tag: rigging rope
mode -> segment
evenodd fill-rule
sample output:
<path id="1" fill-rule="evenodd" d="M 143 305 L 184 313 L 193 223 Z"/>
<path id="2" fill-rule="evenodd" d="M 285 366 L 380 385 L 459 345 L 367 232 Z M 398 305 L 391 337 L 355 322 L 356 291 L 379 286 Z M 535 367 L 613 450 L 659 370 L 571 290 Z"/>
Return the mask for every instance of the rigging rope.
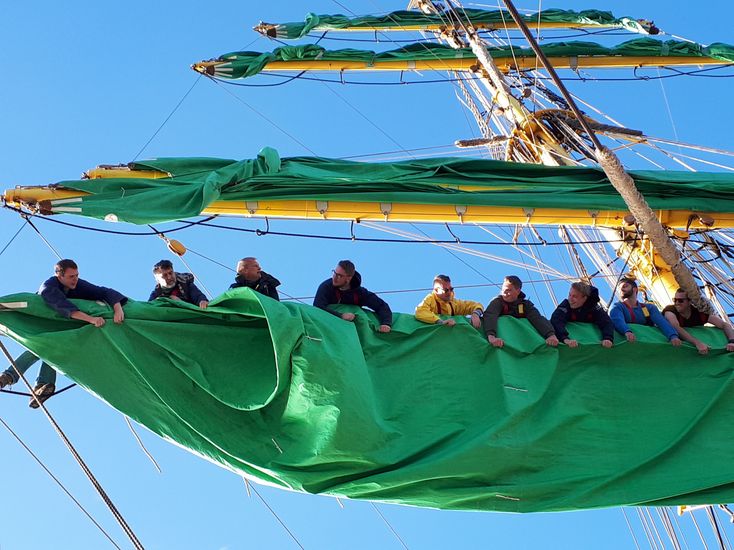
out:
<path id="1" fill-rule="evenodd" d="M 374 502 L 370 502 L 370 504 L 384 522 L 400 543 L 402 547 L 406 550 L 408 550 L 408 547 L 404 541 L 397 532 L 391 524 L 387 519 L 377 507 Z"/>
<path id="2" fill-rule="evenodd" d="M 29 224 L 39 236 L 42 240 L 57 257 L 60 261 L 62 258 L 58 252 L 42 234 L 29 218 L 27 216 L 26 220 Z"/>
<path id="3" fill-rule="evenodd" d="M 29 219 L 25 218 L 23 223 L 13 236 L 7 243 L 0 252 L 0 257 L 4 253 L 18 236 L 21 232 L 28 224 L 28 220 Z"/>
<path id="4" fill-rule="evenodd" d="M 95 477 L 64 432 L 53 417 L 44 404 L 35 394 L 32 395 L 42 410 L 57 433 L 90 481 L 136 549 L 137 550 L 143 550 L 144 548 L 137 537 Z M 1 340 L 0 342 L 0 348 L 13 367 L 16 373 L 26 386 L 29 392 L 33 392 L 32 387 L 24 375 L 19 370 L 13 358 Z"/>
<path id="5" fill-rule="evenodd" d="M 637 538 L 631 525 L 629 519 L 627 515 L 624 507 L 620 507 L 620 511 L 621 510 L 625 520 L 626 524 L 635 544 L 636 550 L 640 550 L 640 547 L 638 543 Z"/>
<path id="6" fill-rule="evenodd" d="M 104 529 L 83 506 L 64 485 L 41 460 L 34 452 L 12 429 L 1 416 L 0 422 L 8 431 L 20 444 L 51 478 L 66 494 L 87 517 L 102 533 L 116 549 L 121 550 L 121 548 Z"/>
<path id="7" fill-rule="evenodd" d="M 297 538 L 275 511 L 266 501 L 259 492 L 255 486 L 250 484 L 245 480 L 248 491 L 248 495 L 250 489 L 254 492 L 265 506 L 282 526 L 288 534 L 298 546 L 301 550 L 305 550 L 304 546 L 300 542 Z"/>
<path id="8" fill-rule="evenodd" d="M 179 101 L 174 108 L 164 120 L 158 128 L 133 158 L 133 162 L 138 158 L 158 134 L 163 128 L 179 108 L 188 96 L 193 90 L 200 80 L 202 75 L 200 74 L 199 76 L 184 95 Z"/>
<path id="9" fill-rule="evenodd" d="M 698 524 L 698 522 L 695 516 L 695 510 L 690 511 L 690 516 L 692 519 L 699 536 L 704 546 L 704 550 L 708 550 L 708 545 Z"/>

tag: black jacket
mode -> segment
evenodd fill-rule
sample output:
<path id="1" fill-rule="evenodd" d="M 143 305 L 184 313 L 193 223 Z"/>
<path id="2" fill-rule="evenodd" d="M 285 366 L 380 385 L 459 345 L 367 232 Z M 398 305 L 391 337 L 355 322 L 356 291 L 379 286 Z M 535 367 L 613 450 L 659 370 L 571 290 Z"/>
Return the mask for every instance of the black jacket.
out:
<path id="1" fill-rule="evenodd" d="M 272 298 L 279 301 L 279 296 L 276 288 L 282 283 L 279 280 L 263 271 L 260 271 L 260 279 L 256 281 L 247 281 L 243 276 L 239 275 L 235 278 L 235 283 L 230 285 L 230 289 L 243 287 L 247 287 Z"/>
<path id="2" fill-rule="evenodd" d="M 157 298 L 162 297 L 169 298 L 173 296 L 177 297 L 181 300 L 198 306 L 201 301 L 209 301 L 203 293 L 194 283 L 195 277 L 190 273 L 180 273 L 176 272 L 176 282 L 174 286 L 170 288 L 162 288 L 158 283 L 151 293 L 148 300 L 151 301 Z"/>
<path id="3" fill-rule="evenodd" d="M 566 298 L 557 306 L 551 317 L 551 322 L 558 338 L 562 341 L 570 336 L 566 328 L 567 322 L 579 322 L 594 323 L 599 327 L 602 336 L 602 340 L 614 340 L 614 326 L 609 316 L 600 303 L 598 289 L 592 286 L 590 295 L 582 307 L 578 308 L 571 308 L 570 304 Z"/>
<path id="4" fill-rule="evenodd" d="M 330 278 L 320 284 L 316 293 L 314 300 L 313 305 L 340 317 L 340 313 L 329 307 L 332 304 L 343 304 L 364 306 L 374 310 L 381 325 L 392 325 L 392 312 L 388 304 L 376 295 L 361 286 L 361 275 L 356 271 L 350 282 L 350 288 L 346 290 L 341 290 L 334 286 Z"/>
<path id="5" fill-rule="evenodd" d="M 122 306 L 127 302 L 127 298 L 115 290 L 110 288 L 98 286 L 81 279 L 78 280 L 76 288 L 72 289 L 66 288 L 55 275 L 44 282 L 41 286 L 38 292 L 42 297 L 47 305 L 64 317 L 69 318 L 71 314 L 79 310 L 77 306 L 70 302 L 69 299 L 81 299 L 98 301 L 103 301 L 112 306 L 119 302 Z"/>
<path id="6" fill-rule="evenodd" d="M 497 336 L 497 328 L 499 316 L 508 315 L 518 318 L 526 318 L 541 336 L 548 338 L 554 334 L 554 329 L 550 322 L 544 317 L 541 314 L 530 300 L 527 300 L 524 293 L 520 292 L 517 300 L 510 303 L 504 301 L 502 296 L 498 296 L 491 301 L 484 312 L 483 319 L 483 327 L 486 335 Z"/>

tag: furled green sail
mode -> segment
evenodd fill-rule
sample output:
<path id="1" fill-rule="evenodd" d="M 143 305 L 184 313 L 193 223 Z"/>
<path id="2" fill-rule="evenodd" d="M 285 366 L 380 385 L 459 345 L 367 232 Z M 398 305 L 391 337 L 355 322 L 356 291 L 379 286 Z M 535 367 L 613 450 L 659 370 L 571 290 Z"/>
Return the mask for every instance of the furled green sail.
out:
<path id="1" fill-rule="evenodd" d="M 89 192 L 88 196 L 51 202 L 54 211 L 141 224 L 180 219 L 199 215 L 213 201 L 307 200 L 464 205 L 565 208 L 584 210 L 627 210 L 627 206 L 608 181 L 601 169 L 584 167 L 555 167 L 476 159 L 440 158 L 391 163 L 366 163 L 314 157 L 294 157 L 281 159 L 275 150 L 266 147 L 256 159 L 242 161 L 199 158 L 188 159 L 174 158 L 131 163 L 132 169 L 155 170 L 167 173 L 172 177 L 155 179 L 135 178 L 90 179 L 59 182 L 59 187 Z M 682 209 L 709 212 L 734 212 L 734 173 L 720 173 L 660 171 L 630 171 L 637 187 L 653 209 Z"/>
<path id="2" fill-rule="evenodd" d="M 495 349 L 462 318 L 454 328 L 419 323 L 411 316 L 397 314 L 391 334 L 379 334 L 375 317 L 359 310 L 354 324 L 307 305 L 275 302 L 246 288 L 223 293 L 206 311 L 178 302 L 128 303 L 124 325 L 114 325 L 110 308 L 90 302 L 76 301 L 83 311 L 109 319 L 103 328 L 59 317 L 34 294 L 19 294 L 0 298 L 0 302 L 28 302 L 26 309 L 0 309 L 2 331 L 46 359 L 84 387 L 155 432 L 230 470 L 288 489 L 440 508 L 528 512 L 645 504 L 662 505 L 734 501 L 734 476 L 732 472 L 734 407 L 734 354 L 726 354 L 723 333 L 714 329 L 690 329 L 715 349 L 703 358 L 689 345 L 674 349 L 654 327 L 635 327 L 639 342 L 630 344 L 620 338 L 612 349 L 601 348 L 596 327 L 586 324 L 570 326 L 581 347 L 550 349 L 524 320 L 501 318 L 500 333 L 507 342 L 504 349 Z"/>
<path id="3" fill-rule="evenodd" d="M 394 50 L 379 52 L 351 49 L 329 50 L 317 45 L 286 46 L 277 48 L 271 52 L 234 52 L 225 54 L 215 60 L 221 63 L 208 69 L 207 73 L 220 78 L 235 79 L 251 77 L 261 72 L 268 63 L 279 61 L 302 60 L 314 60 L 338 62 L 362 62 L 374 64 L 384 61 L 436 61 L 436 70 L 442 70 L 440 62 L 446 60 L 477 58 L 469 47 L 457 49 L 432 42 L 419 42 Z M 615 56 L 624 57 L 689 57 L 693 59 L 710 58 L 720 60 L 723 64 L 734 63 L 734 46 L 722 43 L 715 43 L 705 46 L 689 42 L 672 40 L 662 41 L 651 38 L 639 38 L 609 47 L 593 42 L 574 41 L 545 44 L 540 47 L 547 57 Z M 511 46 L 490 46 L 486 48 L 493 59 L 536 58 L 533 49 Z"/>
<path id="4" fill-rule="evenodd" d="M 297 39 L 302 38 L 312 31 L 362 30 L 367 31 L 375 28 L 400 30 L 404 28 L 425 28 L 431 26 L 445 26 L 453 20 L 445 14 L 437 15 L 429 15 L 416 11 L 399 10 L 384 15 L 372 16 L 350 17 L 342 15 L 318 15 L 312 12 L 306 15 L 304 22 L 297 22 L 277 24 L 260 24 L 273 29 L 272 36 L 281 39 Z M 585 10 L 578 12 L 571 10 L 548 9 L 522 16 L 527 24 L 552 23 L 563 24 L 568 27 L 580 25 L 618 28 L 641 34 L 654 34 L 658 31 L 650 22 L 626 17 L 616 18 L 611 12 L 598 10 Z M 508 22 L 512 22 L 512 15 L 507 10 L 487 10 L 468 8 L 462 8 L 460 13 L 464 21 L 468 21 L 477 28 L 503 28 Z"/>

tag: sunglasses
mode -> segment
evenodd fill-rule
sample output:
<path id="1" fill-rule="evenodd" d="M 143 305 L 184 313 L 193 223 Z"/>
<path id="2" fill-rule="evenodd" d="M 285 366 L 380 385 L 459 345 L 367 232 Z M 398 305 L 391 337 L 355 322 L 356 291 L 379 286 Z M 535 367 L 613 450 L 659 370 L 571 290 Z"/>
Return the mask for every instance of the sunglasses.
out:
<path id="1" fill-rule="evenodd" d="M 690 300 L 687 298 L 674 298 L 673 301 L 675 303 L 684 303 Z"/>

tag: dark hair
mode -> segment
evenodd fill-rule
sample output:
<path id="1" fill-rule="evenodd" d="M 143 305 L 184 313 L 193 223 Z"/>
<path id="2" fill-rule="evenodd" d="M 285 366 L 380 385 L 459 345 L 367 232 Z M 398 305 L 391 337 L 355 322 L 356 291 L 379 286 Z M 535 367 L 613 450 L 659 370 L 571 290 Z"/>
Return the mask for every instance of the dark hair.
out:
<path id="1" fill-rule="evenodd" d="M 63 275 L 66 269 L 78 269 L 77 265 L 74 260 L 68 259 L 61 259 L 56 263 L 54 267 L 54 271 L 56 275 Z"/>
<path id="2" fill-rule="evenodd" d="M 687 296 L 687 291 L 683 290 L 685 289 L 679 288 L 678 288 L 675 293 L 677 294 L 678 293 L 685 293 Z"/>
<path id="3" fill-rule="evenodd" d="M 434 277 L 433 284 L 435 284 L 438 282 L 444 282 L 450 284 L 451 284 L 451 280 L 449 276 L 447 275 L 439 274 Z"/>
<path id="4" fill-rule="evenodd" d="M 245 257 L 241 259 L 240 259 L 238 263 L 241 262 L 257 261 L 255 260 L 258 258 L 254 257 Z"/>
<path id="5" fill-rule="evenodd" d="M 342 260 L 338 262 L 338 266 L 340 266 L 345 272 L 347 276 L 353 276 L 356 270 L 355 267 L 354 263 L 349 260 Z"/>
<path id="6" fill-rule="evenodd" d="M 634 279 L 630 277 L 624 277 L 620 279 L 619 284 L 620 285 L 627 283 L 631 285 L 636 288 L 638 287 L 637 281 Z"/>
<path id="7" fill-rule="evenodd" d="M 520 278 L 518 276 L 514 275 L 509 275 L 504 277 L 504 280 L 508 282 L 514 286 L 519 291 L 522 287 L 522 282 Z"/>
<path id="8" fill-rule="evenodd" d="M 171 261 L 166 259 L 163 259 L 156 263 L 153 267 L 153 271 L 154 273 L 162 271 L 162 270 L 173 269 L 173 265 Z"/>
<path id="9" fill-rule="evenodd" d="M 576 281 L 571 284 L 571 287 L 575 290 L 579 292 L 584 296 L 589 297 L 591 293 L 591 285 L 588 284 L 582 281 Z"/>

